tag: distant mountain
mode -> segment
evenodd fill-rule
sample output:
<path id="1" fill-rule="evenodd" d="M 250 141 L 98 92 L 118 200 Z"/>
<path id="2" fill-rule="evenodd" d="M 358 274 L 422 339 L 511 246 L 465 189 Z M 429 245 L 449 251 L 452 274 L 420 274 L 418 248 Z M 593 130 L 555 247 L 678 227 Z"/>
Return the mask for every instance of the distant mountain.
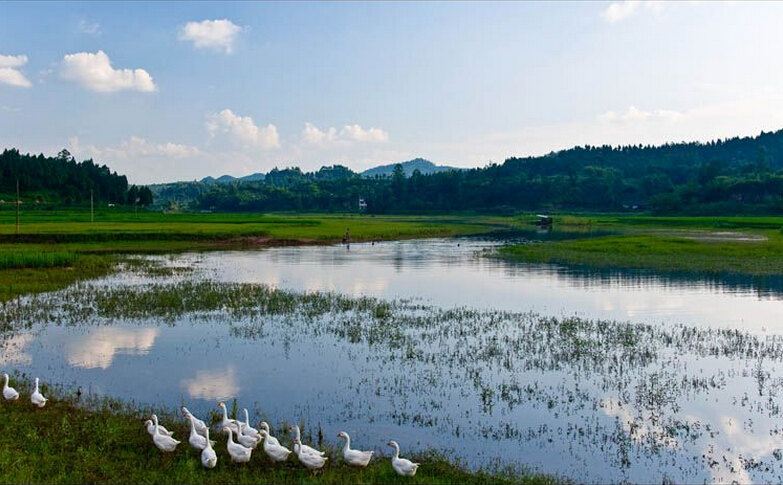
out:
<path id="1" fill-rule="evenodd" d="M 246 176 L 240 177 L 236 177 L 228 175 L 224 175 L 217 178 L 209 176 L 203 178 L 199 181 L 205 185 L 220 184 L 226 184 L 238 181 L 248 182 L 259 181 L 263 181 L 265 178 L 265 174 L 261 173 L 255 173 Z"/>
<path id="2" fill-rule="evenodd" d="M 454 170 L 461 170 L 460 168 L 436 165 L 430 161 L 422 158 L 417 158 L 412 160 L 399 163 L 401 164 L 406 177 L 410 177 L 417 168 L 423 175 Z M 363 177 L 367 178 L 391 176 L 397 163 L 379 166 L 367 170 L 361 173 Z"/>

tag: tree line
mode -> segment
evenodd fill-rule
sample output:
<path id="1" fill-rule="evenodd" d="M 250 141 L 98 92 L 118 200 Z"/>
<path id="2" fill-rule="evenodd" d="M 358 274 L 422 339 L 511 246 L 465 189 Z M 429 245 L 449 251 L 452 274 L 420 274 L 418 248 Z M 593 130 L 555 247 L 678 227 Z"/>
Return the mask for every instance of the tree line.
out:
<path id="1" fill-rule="evenodd" d="M 150 206 L 153 201 L 153 195 L 149 188 L 144 186 L 129 185 L 126 176 L 118 174 L 105 165 L 96 164 L 91 158 L 78 163 L 65 148 L 54 157 L 49 157 L 42 155 L 21 154 L 17 149 L 5 149 L 0 155 L 0 194 L 6 194 L 12 201 L 15 197 L 17 180 L 22 194 L 22 201 L 26 198 L 53 205 L 81 205 L 89 203 L 92 195 L 94 201 L 122 205 L 131 205 Z"/>
<path id="2" fill-rule="evenodd" d="M 177 201 L 177 208 L 220 211 L 302 211 L 391 213 L 396 212 L 463 211 L 509 212 L 527 210 L 650 211 L 660 213 L 719 214 L 742 213 L 783 213 L 783 130 L 750 137 L 739 137 L 702 143 L 674 143 L 657 146 L 582 146 L 534 157 L 515 157 L 480 168 L 423 174 L 417 170 L 407 177 L 399 164 L 390 176 L 364 177 L 343 166 L 333 165 L 309 173 L 296 168 L 273 169 L 260 180 L 213 184 L 190 182 L 153 186 L 160 208 Z M 147 187 L 129 186 L 126 177 L 90 160 L 78 162 L 65 149 L 54 157 L 21 154 L 15 149 L 6 149 L 0 155 L 0 194 L 14 194 L 17 179 L 25 194 L 64 205 L 89 203 L 91 190 L 96 200 L 110 203 L 147 206 L 153 204 L 153 192 Z"/>
<path id="3" fill-rule="evenodd" d="M 194 206 L 203 210 L 240 211 L 294 210 L 305 211 L 357 211 L 359 198 L 365 201 L 367 211 L 374 213 L 468 210 L 494 211 L 541 210 L 651 211 L 661 213 L 721 214 L 732 213 L 783 213 L 783 130 L 750 137 L 739 137 L 702 143 L 675 143 L 658 146 L 583 146 L 535 157 L 510 158 L 500 165 L 494 163 L 482 168 L 449 171 L 424 175 L 416 171 L 407 178 L 399 165 L 390 177 L 365 178 L 342 166 L 323 167 L 318 171 L 306 173 L 297 168 L 273 169 L 263 181 L 231 183 L 202 187 L 195 196 Z"/>

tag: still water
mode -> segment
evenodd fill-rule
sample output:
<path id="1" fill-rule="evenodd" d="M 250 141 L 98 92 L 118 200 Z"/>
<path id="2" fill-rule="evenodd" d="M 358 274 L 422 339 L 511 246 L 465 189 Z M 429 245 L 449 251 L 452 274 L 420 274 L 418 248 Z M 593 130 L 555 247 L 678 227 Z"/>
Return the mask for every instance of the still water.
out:
<path id="1" fill-rule="evenodd" d="M 153 281 L 204 280 L 268 284 L 285 290 L 322 291 L 408 302 L 408 315 L 424 311 L 426 319 L 399 319 L 405 342 L 355 340 L 336 330 L 342 315 L 306 319 L 284 314 L 253 321 L 218 312 L 207 320 L 185 315 L 174 320 L 110 318 L 90 325 L 38 325 L 3 339 L 0 365 L 64 385 L 147 404 L 173 407 L 185 403 L 196 414 L 205 417 L 219 399 L 232 399 L 273 424 L 303 421 L 314 439 L 319 428 L 330 443 L 341 429 L 350 432 L 358 447 L 384 449 L 383 443 L 393 437 L 407 450 L 437 450 L 470 466 L 514 466 L 590 481 L 782 481 L 783 438 L 778 402 L 783 396 L 783 284 L 774 278 L 702 277 L 696 275 L 613 272 L 508 263 L 486 255 L 498 242 L 478 239 L 435 239 L 384 243 L 189 254 L 155 258 L 167 266 L 194 268 L 189 272 L 161 278 L 128 271 L 93 283 L 133 289 Z M 575 331 L 547 318 L 595 320 Z"/>

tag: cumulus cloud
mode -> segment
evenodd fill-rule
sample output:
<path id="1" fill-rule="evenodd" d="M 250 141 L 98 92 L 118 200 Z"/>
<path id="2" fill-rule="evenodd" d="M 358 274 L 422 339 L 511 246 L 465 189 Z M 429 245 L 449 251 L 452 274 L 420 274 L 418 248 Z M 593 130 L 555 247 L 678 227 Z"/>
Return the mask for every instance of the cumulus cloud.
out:
<path id="1" fill-rule="evenodd" d="M 206 125 L 210 136 L 213 137 L 221 133 L 227 135 L 235 141 L 251 148 L 272 149 L 280 146 L 279 137 L 276 126 L 272 124 L 268 124 L 265 126 L 258 126 L 250 116 L 239 116 L 229 109 L 225 109 L 217 113 L 208 115 Z"/>
<path id="2" fill-rule="evenodd" d="M 664 6 L 663 2 L 652 0 L 642 1 L 644 0 L 625 0 L 619 1 L 611 2 L 602 13 L 602 17 L 607 21 L 611 23 L 615 23 L 621 21 L 634 15 L 640 11 L 651 11 L 656 12 L 661 10 Z"/>
<path id="3" fill-rule="evenodd" d="M 120 159 L 155 158 L 173 158 L 177 159 L 198 156 L 201 152 L 197 147 L 169 142 L 161 143 L 154 143 L 137 136 L 132 136 L 116 146 L 100 147 L 93 145 L 82 145 L 78 137 L 69 138 L 69 146 L 74 153 L 86 153 L 95 158 Z"/>
<path id="4" fill-rule="evenodd" d="M 75 82 L 92 91 L 106 93 L 124 90 L 131 90 L 143 92 L 152 92 L 157 89 L 150 74 L 145 69 L 116 69 L 112 67 L 111 62 L 107 54 L 100 49 L 96 54 L 86 52 L 64 55 L 61 74 L 64 79 Z"/>
<path id="5" fill-rule="evenodd" d="M 306 123 L 301 135 L 302 141 L 309 144 L 321 144 L 335 141 L 337 138 L 337 131 L 334 127 L 323 130 L 320 129 L 311 123 L 307 122 Z"/>
<path id="6" fill-rule="evenodd" d="M 599 121 L 618 123 L 633 123 L 649 121 L 653 120 L 658 121 L 676 121 L 682 118 L 683 114 L 677 111 L 669 110 L 661 110 L 645 111 L 639 109 L 631 105 L 628 109 L 622 112 L 608 111 L 598 116 Z"/>
<path id="7" fill-rule="evenodd" d="M 340 131 L 341 136 L 350 140 L 362 142 L 383 142 L 388 141 L 388 134 L 382 129 L 372 127 L 368 129 L 363 128 L 357 124 L 347 125 Z"/>
<path id="8" fill-rule="evenodd" d="M 179 38 L 180 40 L 192 42 L 195 48 L 204 48 L 231 53 L 233 49 L 234 43 L 238 35 L 243 29 L 229 20 L 225 19 L 219 20 L 206 20 L 198 22 L 193 21 L 189 22 L 180 29 Z"/>
<path id="9" fill-rule="evenodd" d="M 28 88 L 32 86 L 31 82 L 24 75 L 19 68 L 25 65 L 28 61 L 27 55 L 0 55 L 0 83 L 18 87 Z"/>
<path id="10" fill-rule="evenodd" d="M 381 129 L 373 127 L 366 129 L 357 124 L 350 125 L 346 125 L 338 131 L 336 128 L 332 127 L 322 130 L 313 124 L 308 122 L 305 126 L 301 134 L 301 138 L 304 143 L 312 145 L 323 145 L 332 143 L 361 142 L 371 143 L 384 142 L 388 141 L 388 133 Z"/>

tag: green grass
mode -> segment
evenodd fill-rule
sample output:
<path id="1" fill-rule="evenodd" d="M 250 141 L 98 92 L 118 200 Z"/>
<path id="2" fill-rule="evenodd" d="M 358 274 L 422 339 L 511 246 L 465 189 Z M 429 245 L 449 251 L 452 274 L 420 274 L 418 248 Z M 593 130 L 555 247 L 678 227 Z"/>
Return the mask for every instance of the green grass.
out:
<path id="1" fill-rule="evenodd" d="M 46 268 L 70 266 L 74 264 L 78 257 L 77 255 L 71 252 L 59 251 L 34 251 L 12 251 L 0 253 L 0 269 L 33 268 Z"/>
<path id="2" fill-rule="evenodd" d="M 584 237 L 566 240 L 506 246 L 499 251 L 501 256 L 527 262 L 578 265 L 606 268 L 693 272 L 726 273 L 753 275 L 773 275 L 783 273 L 783 235 L 780 230 L 783 225 L 783 217 L 669 217 L 600 215 L 596 216 L 562 216 L 555 219 L 555 230 L 582 231 Z M 597 232 L 602 235 L 590 237 Z"/>
<path id="3" fill-rule="evenodd" d="M 327 466 L 316 475 L 306 470 L 292 457 L 284 464 L 272 464 L 259 448 L 248 464 L 237 465 L 229 462 L 224 435 L 210 436 L 217 441 L 218 466 L 208 471 L 201 466 L 198 453 L 187 444 L 187 429 L 182 421 L 160 412 L 166 427 L 175 431 L 175 436 L 184 442 L 172 453 L 162 453 L 155 448 L 142 424 L 147 414 L 118 402 L 107 401 L 77 406 L 73 397 L 52 400 L 42 409 L 34 408 L 27 400 L 25 391 L 18 402 L 0 404 L 0 420 L 10 426 L 0 433 L 0 483 L 214 483 L 218 484 L 243 483 L 359 484 L 382 483 L 443 484 L 538 484 L 557 483 L 554 479 L 540 475 L 513 473 L 471 472 L 437 455 L 426 453 L 414 457 L 422 463 L 416 477 L 401 479 L 394 472 L 387 457 L 377 457 L 364 471 L 350 468 L 342 463 L 337 453 L 332 450 Z M 54 392 L 44 387 L 43 393 Z"/>

